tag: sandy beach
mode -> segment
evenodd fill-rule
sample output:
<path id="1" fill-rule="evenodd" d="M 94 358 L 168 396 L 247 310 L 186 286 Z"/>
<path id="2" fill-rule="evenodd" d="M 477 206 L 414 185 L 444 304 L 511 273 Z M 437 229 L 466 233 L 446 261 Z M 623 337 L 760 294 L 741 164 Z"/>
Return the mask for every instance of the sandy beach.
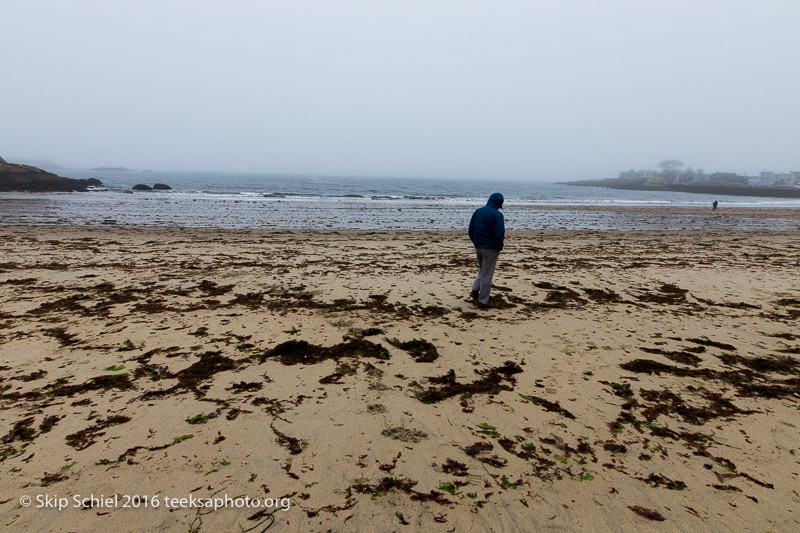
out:
<path id="1" fill-rule="evenodd" d="M 0 527 L 7 531 L 625 531 L 795 531 L 800 529 L 800 365 L 800 234 L 774 231 L 508 232 L 496 275 L 491 310 L 479 309 L 467 298 L 476 263 L 465 232 L 287 231 L 112 227 L 0 226 L 0 470 Z M 195 500 L 257 498 L 263 507 L 200 508 Z M 89 495 L 119 498 L 108 505 L 81 506 Z M 43 506 L 59 498 L 66 502 L 64 509 Z"/>

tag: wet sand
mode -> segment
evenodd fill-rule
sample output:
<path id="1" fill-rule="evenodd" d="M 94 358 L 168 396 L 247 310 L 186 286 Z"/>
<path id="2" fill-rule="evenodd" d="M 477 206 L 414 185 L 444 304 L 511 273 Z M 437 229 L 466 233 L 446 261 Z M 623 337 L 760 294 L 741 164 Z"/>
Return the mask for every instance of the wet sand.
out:
<path id="1" fill-rule="evenodd" d="M 667 207 L 663 206 L 655 207 L 629 206 L 598 206 L 594 205 L 578 206 L 527 206 L 519 208 L 561 211 L 566 210 L 573 211 L 607 213 L 633 214 L 668 215 L 702 216 L 708 221 L 720 219 L 735 219 L 739 218 L 752 219 L 777 219 L 791 221 L 800 220 L 800 209 L 782 208 L 773 208 L 767 209 L 759 208 L 727 207 L 723 204 L 717 210 L 713 210 L 709 207 Z"/>
<path id="2" fill-rule="evenodd" d="M 70 226 L 219 228 L 230 229 L 325 229 L 415 231 L 421 229 L 443 231 L 461 230 L 468 222 L 473 210 L 483 204 L 466 201 L 431 199 L 377 200 L 360 197 L 309 200 L 211 195 L 196 197 L 190 194 L 148 193 L 126 194 L 97 192 L 88 194 L 77 193 L 61 194 L 7 193 L 0 197 L 0 222 L 5 225 L 45 225 Z M 509 199 L 504 208 L 508 229 L 516 230 L 633 231 L 647 230 L 749 230 L 800 231 L 800 209 L 765 209 L 721 206 L 716 212 L 709 206 L 703 208 L 563 205 L 559 206 L 522 204 Z"/>
<path id="3" fill-rule="evenodd" d="M 491 310 L 478 310 L 467 297 L 475 267 L 467 236 L 459 232 L 298 231 L 0 226 L 0 469 L 0 523 L 5 530 L 157 531 L 329 531 L 791 531 L 799 529 L 799 507 L 800 345 L 800 236 L 795 232 L 738 231 L 630 232 L 511 232 L 498 264 Z M 167 508 L 36 509 L 37 494 L 65 497 L 120 494 L 166 498 L 241 496 L 292 500 L 290 510 Z M 22 495 L 35 498 L 30 508 L 19 505 Z"/>

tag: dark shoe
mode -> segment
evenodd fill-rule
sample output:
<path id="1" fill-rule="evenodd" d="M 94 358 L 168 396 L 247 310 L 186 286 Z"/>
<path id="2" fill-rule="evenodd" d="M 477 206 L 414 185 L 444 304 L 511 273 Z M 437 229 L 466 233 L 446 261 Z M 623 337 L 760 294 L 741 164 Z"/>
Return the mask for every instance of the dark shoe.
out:
<path id="1" fill-rule="evenodd" d="M 477 303 L 479 304 L 477 304 L 480 309 L 488 309 L 492 307 L 488 304 L 484 304 L 480 302 Z"/>
<path id="2" fill-rule="evenodd" d="M 479 296 L 479 292 L 474 290 L 473 289 L 470 293 L 470 295 L 471 299 L 476 300 L 478 300 Z"/>

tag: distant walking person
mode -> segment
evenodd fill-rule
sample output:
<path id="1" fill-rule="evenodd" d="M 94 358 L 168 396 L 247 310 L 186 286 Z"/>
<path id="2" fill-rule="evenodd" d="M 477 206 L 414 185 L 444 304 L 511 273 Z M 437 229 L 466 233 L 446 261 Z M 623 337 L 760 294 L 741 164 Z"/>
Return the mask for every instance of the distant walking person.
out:
<path id="1" fill-rule="evenodd" d="M 718 205 L 718 201 L 716 199 L 712 204 L 712 210 L 717 210 Z"/>
<path id="2" fill-rule="evenodd" d="M 503 214 L 498 211 L 503 207 L 504 197 L 499 193 L 493 193 L 484 207 L 475 210 L 469 223 L 468 234 L 476 250 L 479 272 L 472 286 L 471 297 L 478 302 L 479 307 L 488 307 L 490 296 L 493 275 L 499 254 L 503 250 L 505 229 Z"/>

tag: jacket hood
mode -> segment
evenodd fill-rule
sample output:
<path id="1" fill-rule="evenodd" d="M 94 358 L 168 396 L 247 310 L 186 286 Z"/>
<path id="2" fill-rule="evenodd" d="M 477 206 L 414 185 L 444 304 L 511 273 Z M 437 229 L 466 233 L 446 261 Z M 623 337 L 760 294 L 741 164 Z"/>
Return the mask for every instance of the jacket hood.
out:
<path id="1" fill-rule="evenodd" d="M 487 205 L 496 209 L 502 208 L 504 200 L 502 193 L 495 193 L 491 194 L 488 200 Z"/>

